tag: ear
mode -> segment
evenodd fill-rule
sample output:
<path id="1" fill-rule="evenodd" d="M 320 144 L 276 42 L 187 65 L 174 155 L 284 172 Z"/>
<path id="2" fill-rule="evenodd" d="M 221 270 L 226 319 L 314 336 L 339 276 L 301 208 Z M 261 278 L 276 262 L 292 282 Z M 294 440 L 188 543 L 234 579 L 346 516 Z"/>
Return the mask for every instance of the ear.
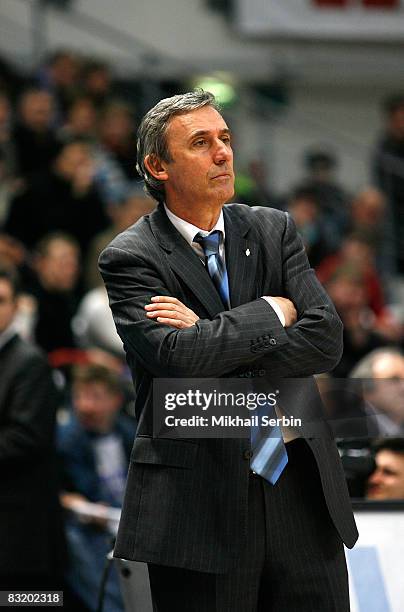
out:
<path id="1" fill-rule="evenodd" d="M 168 178 L 168 172 L 164 166 L 157 157 L 156 155 L 152 154 L 146 156 L 144 160 L 144 164 L 148 172 L 156 179 L 162 181 L 166 181 Z"/>

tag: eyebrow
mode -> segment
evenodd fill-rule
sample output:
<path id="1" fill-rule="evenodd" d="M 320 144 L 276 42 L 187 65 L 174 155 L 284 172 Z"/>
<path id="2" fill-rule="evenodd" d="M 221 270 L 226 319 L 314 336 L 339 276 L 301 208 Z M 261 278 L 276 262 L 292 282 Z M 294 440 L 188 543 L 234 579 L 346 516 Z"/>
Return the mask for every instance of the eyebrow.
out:
<path id="1" fill-rule="evenodd" d="M 197 130 L 190 136 L 189 140 L 191 140 L 198 137 L 203 136 L 209 135 L 211 132 L 210 130 Z M 220 135 L 225 134 L 231 135 L 231 130 L 228 128 L 224 128 L 220 130 Z"/>

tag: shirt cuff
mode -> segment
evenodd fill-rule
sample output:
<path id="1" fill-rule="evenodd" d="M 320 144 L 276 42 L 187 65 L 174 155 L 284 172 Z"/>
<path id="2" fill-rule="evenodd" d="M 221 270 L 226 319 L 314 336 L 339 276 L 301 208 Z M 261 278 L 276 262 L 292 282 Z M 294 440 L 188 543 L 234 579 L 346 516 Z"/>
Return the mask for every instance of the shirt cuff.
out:
<path id="1" fill-rule="evenodd" d="M 285 317 L 283 312 L 280 306 L 279 305 L 272 297 L 268 296 L 260 296 L 266 301 L 267 301 L 274 311 L 283 327 L 285 327 L 286 323 Z"/>

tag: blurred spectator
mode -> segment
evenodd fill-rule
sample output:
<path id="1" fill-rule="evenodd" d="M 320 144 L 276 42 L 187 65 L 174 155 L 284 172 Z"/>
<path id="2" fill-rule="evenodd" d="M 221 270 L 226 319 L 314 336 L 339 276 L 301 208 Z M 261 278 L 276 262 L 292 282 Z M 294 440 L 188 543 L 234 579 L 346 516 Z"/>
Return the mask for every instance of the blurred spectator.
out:
<path id="1" fill-rule="evenodd" d="M 125 355 L 122 342 L 116 330 L 109 304 L 108 296 L 104 286 L 100 286 L 91 290 L 83 297 L 73 321 L 73 329 L 76 336 L 78 345 L 84 348 L 88 348 L 97 347 L 123 358 Z"/>
<path id="2" fill-rule="evenodd" d="M 339 268 L 351 268 L 356 270 L 361 274 L 366 286 L 367 296 L 367 304 L 377 317 L 381 315 L 385 305 L 381 281 L 376 269 L 374 262 L 374 251 L 366 239 L 360 234 L 350 234 L 344 238 L 340 250 L 335 254 L 329 256 L 322 261 L 316 270 L 317 275 L 321 283 L 326 284 Z"/>
<path id="3" fill-rule="evenodd" d="M 91 141 L 95 140 L 97 127 L 97 112 L 92 101 L 89 97 L 83 97 L 83 96 L 76 99 L 71 105 L 68 110 L 66 123 L 60 133 L 62 140 L 71 140 L 75 138 L 82 138 Z"/>
<path id="4" fill-rule="evenodd" d="M 92 149 L 92 155 L 95 167 L 94 178 L 94 184 L 100 197 L 107 208 L 112 205 L 121 204 L 128 196 L 128 194 L 131 190 L 131 183 L 127 178 L 116 159 L 103 147 L 96 143 Z"/>
<path id="5" fill-rule="evenodd" d="M 330 253 L 330 247 L 325 238 L 325 230 L 316 192 L 303 186 L 296 188 L 289 200 L 287 208 L 294 220 L 296 224 L 298 231 L 302 238 L 311 266 L 315 267 L 321 262 L 324 257 Z"/>
<path id="6" fill-rule="evenodd" d="M 19 303 L 26 300 L 27 294 L 33 285 L 35 274 L 32 268 L 31 255 L 19 241 L 8 235 L 0 232 L 0 259 L 6 266 L 14 268 L 18 273 L 21 283 L 21 293 Z M 25 339 L 32 340 L 31 335 L 22 333 L 22 329 L 18 327 L 20 334 Z M 17 318 L 20 313 L 20 309 L 17 314 Z"/>
<path id="7" fill-rule="evenodd" d="M 367 414 L 375 416 L 374 420 L 378 427 L 378 435 L 395 436 L 404 434 L 404 357 L 398 349 L 384 347 L 373 351 L 358 362 L 350 374 L 351 378 L 359 378 L 363 380 L 363 393 L 367 408 Z"/>
<path id="8" fill-rule="evenodd" d="M 55 133 L 52 127 L 53 115 L 53 97 L 45 91 L 37 89 L 31 89 L 22 94 L 19 103 L 19 112 L 18 119 L 13 132 L 13 140 L 15 151 L 16 174 L 26 179 L 37 171 L 46 169 L 55 158 L 59 148 Z"/>
<path id="9" fill-rule="evenodd" d="M 136 140 L 135 135 L 135 125 L 132 110 L 128 105 L 122 102 L 116 101 L 108 104 L 103 111 L 100 117 L 100 123 L 99 132 L 101 143 L 107 151 L 120 166 L 121 170 L 130 181 L 140 180 L 135 165 Z"/>
<path id="10" fill-rule="evenodd" d="M 15 330 L 13 322 L 17 310 L 18 280 L 14 272 L 0 267 L 0 476 L 0 585 L 2 589 L 60 589 L 64 558 L 64 543 L 61 516 L 57 495 L 57 476 L 55 469 L 54 431 L 56 410 L 56 393 L 50 370 L 45 357 L 38 348 L 21 340 Z"/>
<path id="11" fill-rule="evenodd" d="M 77 139 L 88 144 L 94 166 L 93 179 L 94 186 L 100 198 L 106 206 L 120 202 L 126 198 L 130 188 L 130 183 L 114 153 L 110 152 L 99 142 L 98 133 L 98 113 L 90 97 L 81 97 L 74 101 L 69 109 L 66 123 L 59 133 L 61 140 L 65 142 Z M 136 151 L 132 151 L 133 157 Z"/>
<path id="12" fill-rule="evenodd" d="M 15 175 L 15 154 L 14 145 L 12 141 L 12 111 L 10 102 L 8 96 L 0 90 L 0 151 L 2 167 L 1 172 L 0 185 Z"/>
<path id="13" fill-rule="evenodd" d="M 333 375 L 337 377 L 345 377 L 359 360 L 372 350 L 384 345 L 386 341 L 375 331 L 375 318 L 368 306 L 368 295 L 366 283 L 360 270 L 348 266 L 337 269 L 326 285 L 326 288 L 344 324 L 344 348 L 342 357 L 339 364 L 333 371 Z"/>
<path id="14" fill-rule="evenodd" d="M 104 62 L 97 60 L 90 60 L 83 66 L 81 80 L 83 89 L 85 94 L 92 102 L 95 108 L 99 111 L 103 109 L 110 100 L 112 93 L 112 78 L 109 66 Z"/>
<path id="15" fill-rule="evenodd" d="M 61 496 L 62 504 L 70 513 L 67 519 L 67 536 L 71 561 L 68 578 L 72 588 L 92 611 L 96 610 L 97 596 L 106 555 L 112 547 L 112 536 L 108 528 L 107 507 L 121 507 L 127 471 L 135 429 L 134 421 L 120 412 L 124 400 L 119 378 L 112 372 L 100 366 L 89 366 L 76 369 L 73 380 L 73 411 L 69 413 L 67 420 L 59 425 L 59 451 L 64 479 L 64 492 Z M 105 609 L 111 612 L 123 610 L 117 574 L 113 571 L 107 582 Z M 77 519 L 84 512 L 87 518 L 85 523 Z M 88 501 L 95 505 L 89 507 Z"/>
<path id="16" fill-rule="evenodd" d="M 392 224 L 391 230 L 395 248 L 396 272 L 404 274 L 404 95 L 395 95 L 387 100 L 384 107 L 385 115 L 385 121 L 384 132 L 376 146 L 373 157 L 373 170 L 376 184 L 385 194 L 389 204 Z"/>
<path id="17" fill-rule="evenodd" d="M 40 239 L 51 231 L 63 231 L 76 238 L 84 255 L 92 237 L 108 225 L 108 219 L 104 211 L 103 205 L 94 186 L 94 176 L 95 168 L 89 145 L 79 140 L 75 140 L 62 146 L 51 169 L 36 176 L 24 192 L 13 199 L 4 228 L 6 232 L 17 238 L 28 248 L 32 248 Z"/>
<path id="18" fill-rule="evenodd" d="M 309 188 L 313 190 L 316 195 L 320 209 L 326 224 L 327 235 L 327 239 L 332 247 L 337 249 L 342 236 L 346 230 L 348 222 L 349 213 L 348 204 L 348 197 L 345 191 L 336 181 L 335 172 L 338 164 L 336 156 L 327 148 L 320 148 L 310 150 L 305 153 L 304 161 L 306 172 L 305 184 Z"/>
<path id="19" fill-rule="evenodd" d="M 132 190 L 128 198 L 120 204 L 114 205 L 109 208 L 110 217 L 112 221 L 112 225 L 96 236 L 91 243 L 86 261 L 85 274 L 86 286 L 88 289 L 100 286 L 105 287 L 98 269 L 98 258 L 101 252 L 117 234 L 123 231 L 131 225 L 138 221 L 141 217 L 152 212 L 156 205 L 155 201 L 148 197 L 140 186 Z"/>
<path id="20" fill-rule="evenodd" d="M 74 239 L 66 235 L 58 233 L 53 233 L 42 239 L 36 247 L 35 268 L 37 275 L 37 282 L 32 291 L 37 303 L 37 308 L 34 331 L 33 335 L 37 344 L 49 353 L 56 350 L 74 347 L 75 341 L 71 325 L 73 317 L 77 309 L 79 298 L 77 290 L 77 283 L 80 271 L 79 264 L 79 247 Z"/>
<path id="21" fill-rule="evenodd" d="M 384 220 L 386 212 L 386 202 L 383 193 L 374 187 L 369 187 L 362 190 L 353 198 L 351 206 L 351 229 L 355 234 L 360 235 L 372 246 L 376 255 L 380 254 L 385 236 Z"/>
<path id="22" fill-rule="evenodd" d="M 368 322 L 376 333 L 387 342 L 394 342 L 399 343 L 403 338 L 403 326 L 400 314 L 392 306 L 385 304 L 384 291 L 382 284 L 382 278 L 375 265 L 374 249 L 362 233 L 350 234 L 344 238 L 341 248 L 337 253 L 326 258 L 321 262 L 316 271 L 318 278 L 323 284 L 327 284 L 339 269 L 351 270 L 361 276 L 366 289 L 366 305 L 374 317 L 368 317 Z"/>
<path id="23" fill-rule="evenodd" d="M 375 445 L 375 469 L 368 479 L 366 498 L 372 500 L 404 500 L 404 438 L 389 438 L 381 441 Z"/>
<path id="24" fill-rule="evenodd" d="M 56 103 L 56 125 L 62 125 L 65 120 L 67 114 L 67 110 L 79 92 L 79 81 L 80 61 L 77 55 L 70 50 L 65 50 L 61 49 L 56 51 L 50 55 L 40 72 L 39 79 L 40 86 L 48 91 L 54 96 Z"/>

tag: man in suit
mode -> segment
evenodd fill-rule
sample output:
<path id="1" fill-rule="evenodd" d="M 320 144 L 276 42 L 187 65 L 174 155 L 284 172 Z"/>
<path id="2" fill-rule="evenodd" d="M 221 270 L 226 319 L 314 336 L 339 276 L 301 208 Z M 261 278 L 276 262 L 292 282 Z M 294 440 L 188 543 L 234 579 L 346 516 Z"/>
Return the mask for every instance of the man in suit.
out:
<path id="1" fill-rule="evenodd" d="M 264 474 L 255 466 L 256 450 L 247 439 L 177 439 L 153 438 L 152 387 L 154 377 L 210 377 L 233 376 L 307 377 L 334 367 L 341 355 L 341 323 L 329 299 L 310 268 L 303 247 L 290 216 L 276 210 L 234 204 L 222 207 L 233 195 L 234 174 L 230 132 L 210 93 L 198 91 L 162 100 L 144 117 L 138 133 L 138 168 L 151 195 L 160 202 L 158 209 L 118 236 L 100 255 L 100 269 L 105 281 L 117 329 L 125 345 L 128 363 L 135 379 L 138 428 L 131 459 L 122 516 L 115 552 L 115 556 L 148 562 L 154 610 L 238 612 L 275 611 L 349 611 L 349 600 L 342 540 L 351 547 L 358 538 L 337 450 L 323 423 L 321 436 L 278 442 L 276 456 L 265 457 L 264 465 L 272 464 L 273 471 Z M 320 420 L 312 378 L 307 378 L 294 399 L 302 415 Z M 313 397 L 314 407 L 304 397 Z"/>
<path id="2" fill-rule="evenodd" d="M 13 272 L 0 266 L 0 492 L 0 589 L 52 589 L 63 588 L 61 578 L 64 561 L 64 543 L 62 521 L 58 498 L 54 444 L 54 431 L 56 411 L 56 392 L 47 360 L 38 348 L 22 340 L 18 335 L 13 323 L 17 307 L 18 280 Z"/>

